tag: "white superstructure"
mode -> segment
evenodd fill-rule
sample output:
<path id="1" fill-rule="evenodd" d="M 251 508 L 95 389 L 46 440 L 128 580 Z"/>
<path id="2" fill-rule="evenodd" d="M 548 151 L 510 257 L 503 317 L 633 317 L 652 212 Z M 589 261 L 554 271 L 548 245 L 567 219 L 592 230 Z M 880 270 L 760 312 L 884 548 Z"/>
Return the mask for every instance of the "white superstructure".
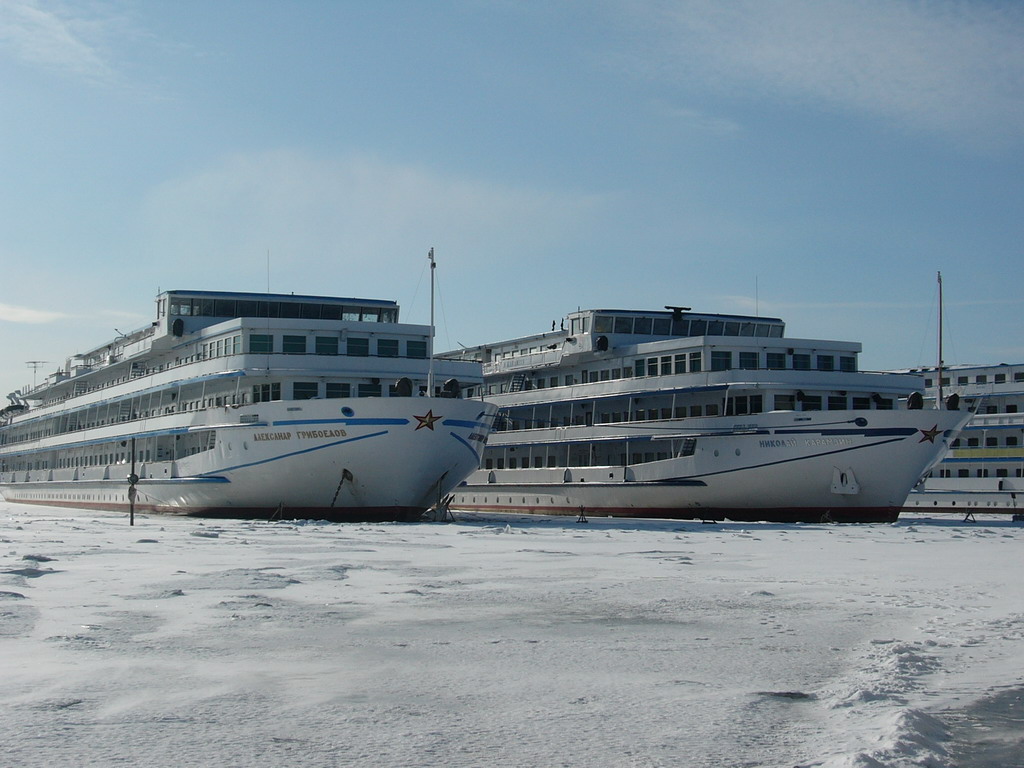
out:
<path id="1" fill-rule="evenodd" d="M 429 326 L 400 324 L 397 303 L 386 301 L 330 297 L 171 290 L 158 295 L 155 322 L 73 358 L 31 390 L 11 396 L 11 405 L 0 411 L 0 492 L 7 501 L 108 509 L 128 509 L 132 491 L 139 510 L 205 515 L 310 517 L 330 519 L 413 519 L 439 500 L 478 465 L 494 413 L 493 405 L 459 396 L 463 385 L 480 385 L 480 364 L 431 358 Z M 441 386 L 427 393 L 429 367 Z"/>
<path id="2" fill-rule="evenodd" d="M 456 489 L 453 507 L 465 510 L 717 519 L 801 521 L 894 521 L 911 487 L 938 461 L 968 416 L 967 411 L 921 410 L 921 376 L 859 371 L 860 343 L 786 338 L 781 319 L 697 313 L 679 306 L 666 311 L 584 310 L 572 313 L 546 333 L 461 350 L 458 355 L 484 364 L 483 396 L 501 407 L 481 468 Z"/>
<path id="3" fill-rule="evenodd" d="M 959 397 L 962 406 L 975 414 L 952 445 L 948 454 L 909 495 L 904 508 L 909 511 L 966 513 L 981 512 L 1024 513 L 1024 364 L 998 364 L 994 365 L 960 365 L 942 368 L 941 382 L 943 395 Z M 939 383 L 936 368 L 913 369 L 926 380 L 925 401 L 934 403 Z"/>

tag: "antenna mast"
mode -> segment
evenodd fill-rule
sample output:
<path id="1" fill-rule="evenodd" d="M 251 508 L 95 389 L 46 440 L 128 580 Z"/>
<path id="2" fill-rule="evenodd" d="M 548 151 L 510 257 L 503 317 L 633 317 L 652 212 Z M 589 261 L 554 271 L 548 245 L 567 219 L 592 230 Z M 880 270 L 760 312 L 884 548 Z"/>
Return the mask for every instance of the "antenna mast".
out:
<path id="1" fill-rule="evenodd" d="M 46 364 L 49 361 L 37 360 L 32 360 L 30 361 L 26 361 L 26 365 L 32 368 L 33 372 L 33 391 L 36 387 L 37 383 L 37 373 L 39 368 Z"/>
<path id="2" fill-rule="evenodd" d="M 938 291 L 938 332 L 937 336 L 938 340 L 937 361 L 937 385 L 936 408 L 941 410 L 943 397 L 942 379 L 943 367 L 943 296 L 941 271 L 937 273 Z"/>
<path id="3" fill-rule="evenodd" d="M 427 397 L 433 397 L 434 393 L 434 322 L 435 302 L 434 285 L 436 264 L 434 258 L 434 250 L 431 246 L 428 255 L 430 262 L 430 314 L 429 351 L 428 373 L 427 380 Z"/>

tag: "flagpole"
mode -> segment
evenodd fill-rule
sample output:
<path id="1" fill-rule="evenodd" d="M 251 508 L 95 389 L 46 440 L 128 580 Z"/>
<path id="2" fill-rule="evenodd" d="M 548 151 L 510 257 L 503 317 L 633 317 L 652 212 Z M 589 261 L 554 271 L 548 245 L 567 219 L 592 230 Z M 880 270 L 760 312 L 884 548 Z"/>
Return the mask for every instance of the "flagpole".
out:
<path id="1" fill-rule="evenodd" d="M 938 341 L 937 360 L 937 385 L 936 408 L 942 409 L 943 393 L 942 381 L 943 367 L 943 302 L 942 279 L 941 272 L 937 272 L 938 290 L 938 332 L 937 337 Z"/>
<path id="2" fill-rule="evenodd" d="M 431 246 L 428 256 L 430 263 L 430 322 L 428 376 L 427 377 L 427 397 L 434 397 L 434 321 L 435 305 L 434 278 L 436 265 L 434 257 L 434 250 Z"/>

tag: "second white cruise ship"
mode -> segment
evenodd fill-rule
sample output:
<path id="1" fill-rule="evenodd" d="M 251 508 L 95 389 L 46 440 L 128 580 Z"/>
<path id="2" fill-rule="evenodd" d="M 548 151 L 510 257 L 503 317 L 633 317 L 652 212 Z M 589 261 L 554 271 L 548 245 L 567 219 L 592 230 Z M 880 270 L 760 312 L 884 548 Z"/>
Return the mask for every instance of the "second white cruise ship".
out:
<path id="1" fill-rule="evenodd" d="M 922 408 L 921 376 L 862 372 L 858 365 L 859 343 L 785 337 L 782 319 L 698 313 L 672 306 L 665 311 L 583 310 L 572 313 L 551 331 L 448 353 L 483 364 L 484 384 L 473 392 L 501 406 L 481 467 L 454 491 L 453 509 L 484 511 L 738 520 L 873 522 L 896 520 L 910 489 L 943 455 L 969 416 L 968 411 Z"/>

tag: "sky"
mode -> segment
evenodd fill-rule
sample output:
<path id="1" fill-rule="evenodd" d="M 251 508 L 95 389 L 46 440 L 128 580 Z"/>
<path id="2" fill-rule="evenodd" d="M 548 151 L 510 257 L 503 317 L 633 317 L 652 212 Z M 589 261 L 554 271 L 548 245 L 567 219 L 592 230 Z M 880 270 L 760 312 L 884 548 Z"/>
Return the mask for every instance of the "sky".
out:
<path id="1" fill-rule="evenodd" d="M 537 333 L 576 308 L 659 309 L 671 303 L 706 311 L 783 317 L 789 336 L 861 341 L 865 371 L 935 364 L 939 271 L 943 277 L 946 364 L 1023 361 L 1024 258 L 1024 4 L 1009 1 L 629 0 L 244 1 L 0 0 L 0 395 L 40 379 L 71 356 L 152 321 L 156 293 L 170 289 L 236 290 L 396 299 L 409 322 L 429 321 L 428 249 L 438 257 L 438 350 Z"/>

